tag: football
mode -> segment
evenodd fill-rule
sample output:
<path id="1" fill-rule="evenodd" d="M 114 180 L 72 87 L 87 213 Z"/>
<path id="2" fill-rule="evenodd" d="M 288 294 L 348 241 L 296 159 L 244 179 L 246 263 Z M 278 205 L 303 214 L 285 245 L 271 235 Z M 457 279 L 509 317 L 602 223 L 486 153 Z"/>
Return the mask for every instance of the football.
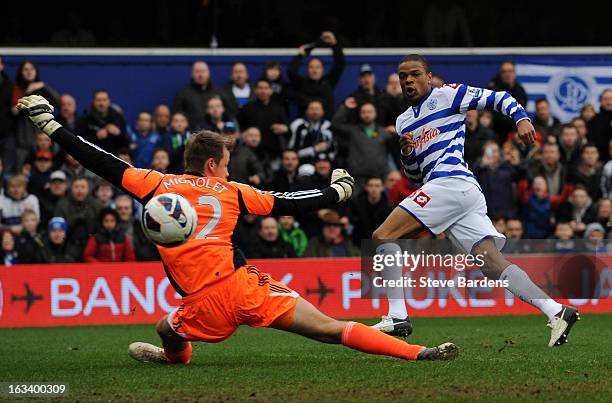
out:
<path id="1" fill-rule="evenodd" d="M 198 220 L 196 211 L 186 198 L 179 194 L 173 193 L 168 193 L 155 196 L 146 204 L 143 211 L 142 224 L 144 232 L 148 238 L 157 244 L 164 247 L 175 247 L 181 245 L 191 238 L 197 227 Z"/>

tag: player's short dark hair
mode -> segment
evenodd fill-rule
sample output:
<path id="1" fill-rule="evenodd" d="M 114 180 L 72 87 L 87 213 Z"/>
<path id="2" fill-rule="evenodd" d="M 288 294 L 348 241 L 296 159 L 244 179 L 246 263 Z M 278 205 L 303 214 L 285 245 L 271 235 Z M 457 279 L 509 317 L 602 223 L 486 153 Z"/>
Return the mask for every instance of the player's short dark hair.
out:
<path id="1" fill-rule="evenodd" d="M 535 104 L 536 105 L 537 105 L 544 102 L 544 103 L 549 104 L 549 103 L 547 99 L 542 97 L 543 98 L 540 98 L 536 99 Z"/>
<path id="2" fill-rule="evenodd" d="M 197 172 L 202 173 L 205 163 L 209 158 L 213 158 L 213 161 L 218 164 L 223 157 L 224 153 L 224 149 L 231 149 L 231 142 L 227 136 L 207 130 L 201 130 L 192 135 L 187 142 L 184 155 L 185 165 L 185 171 Z"/>
<path id="3" fill-rule="evenodd" d="M 431 72 L 430 66 L 429 63 L 425 57 L 419 54 L 411 54 L 404 56 L 400 61 L 399 65 L 403 64 L 403 63 L 411 61 L 420 62 L 423 66 L 425 68 L 426 72 Z"/>

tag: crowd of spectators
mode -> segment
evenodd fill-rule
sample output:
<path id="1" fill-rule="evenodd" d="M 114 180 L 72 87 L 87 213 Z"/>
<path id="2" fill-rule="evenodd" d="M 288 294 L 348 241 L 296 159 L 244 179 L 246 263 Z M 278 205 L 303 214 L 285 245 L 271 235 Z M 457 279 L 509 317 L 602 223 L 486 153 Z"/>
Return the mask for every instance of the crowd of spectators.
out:
<path id="1" fill-rule="evenodd" d="M 41 94 L 55 106 L 58 121 L 85 139 L 137 167 L 152 168 L 164 173 L 182 174 L 184 145 L 194 131 L 205 129 L 220 132 L 235 140 L 229 168 L 230 178 L 266 190 L 289 192 L 327 186 L 334 167 L 345 167 L 356 179 L 357 187 L 352 200 L 335 208 L 289 216 L 260 218 L 248 215 L 238 221 L 233 240 L 249 258 L 337 257 L 358 255 L 361 240 L 368 239 L 396 205 L 416 188 L 401 172 L 395 118 L 407 108 L 396 73 L 385 77 L 384 86 L 378 87 L 376 74 L 368 63 L 361 66 L 355 91 L 344 100 L 335 100 L 334 89 L 344 69 L 344 53 L 333 33 L 323 31 L 318 42 L 300 46 L 285 75 L 277 62 L 265 64 L 263 76 L 252 79 L 246 65 L 236 61 L 225 85 L 215 86 L 206 61 L 195 61 L 189 83 L 177 91 L 173 105 L 160 104 L 151 111 L 141 111 L 134 122 L 126 122 L 119 103 L 104 88 L 93 92 L 91 103 L 82 114 L 72 95 L 61 93 L 45 80 L 36 63 L 23 61 L 14 79 L 7 75 L 0 60 L 0 145 L 2 150 L 0 170 L 0 264 L 134 261 L 159 260 L 157 250 L 144 234 L 138 220 L 143 207 L 89 171 L 16 112 L 15 101 L 23 95 Z M 508 236 L 508 252 L 576 251 L 582 239 L 605 251 L 607 239 L 612 238 L 612 88 L 601 93 L 599 110 L 588 104 L 570 123 L 562 123 L 553 115 L 545 98 L 537 101 L 533 122 L 538 134 L 536 143 L 525 148 L 517 139 L 512 122 L 497 113 L 469 111 L 466 120 L 465 159 L 480 183 L 496 228 Z M 526 92 L 517 80 L 513 63 L 503 63 L 488 87 L 509 92 L 523 105 L 528 101 Z M 320 59 L 309 56 L 314 46 L 329 46 L 333 52 L 333 65 L 325 67 Z M 520 239 L 550 239 L 546 251 Z M 443 85 L 443 78 L 435 75 L 434 86 Z M 298 68 L 307 62 L 306 74 L 302 76 Z"/>

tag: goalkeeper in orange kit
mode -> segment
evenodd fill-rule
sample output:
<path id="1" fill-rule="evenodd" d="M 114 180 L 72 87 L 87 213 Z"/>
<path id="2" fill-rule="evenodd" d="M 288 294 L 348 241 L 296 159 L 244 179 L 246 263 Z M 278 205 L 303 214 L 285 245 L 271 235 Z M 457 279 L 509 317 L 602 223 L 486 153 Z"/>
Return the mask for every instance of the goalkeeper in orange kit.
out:
<path id="1" fill-rule="evenodd" d="M 162 347 L 140 342 L 130 344 L 129 354 L 138 361 L 189 364 L 192 352 L 191 341 L 215 343 L 225 340 L 241 325 L 256 327 L 270 327 L 299 334 L 326 343 L 342 344 L 350 348 L 371 354 L 386 355 L 408 360 L 434 360 L 454 358 L 459 350 L 453 343 L 447 343 L 431 348 L 407 343 L 357 322 L 338 321 L 325 315 L 291 289 L 250 265 L 234 252 L 230 237 L 241 214 L 276 215 L 293 215 L 298 211 L 315 210 L 348 200 L 353 193 L 354 179 L 343 169 L 334 170 L 330 187 L 290 193 L 264 192 L 243 184 L 227 181 L 230 143 L 224 135 L 206 131 L 196 132 L 188 141 L 185 152 L 185 173 L 181 175 L 166 175 L 153 170 L 135 168 L 67 130 L 54 120 L 53 108 L 42 96 L 32 95 L 19 100 L 17 106 L 41 130 L 88 169 L 115 185 L 143 204 L 156 195 L 171 192 L 183 195 L 196 208 L 199 226 L 195 236 L 184 244 L 174 248 L 158 247 L 166 273 L 173 287 L 182 297 L 179 307 L 161 319 L 156 326 Z"/>

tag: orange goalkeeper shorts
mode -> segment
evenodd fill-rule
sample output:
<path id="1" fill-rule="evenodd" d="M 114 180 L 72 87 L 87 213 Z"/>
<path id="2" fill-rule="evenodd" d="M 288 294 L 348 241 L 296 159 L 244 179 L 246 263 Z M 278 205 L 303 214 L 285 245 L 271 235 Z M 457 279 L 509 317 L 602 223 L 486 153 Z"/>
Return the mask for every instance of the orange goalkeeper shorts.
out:
<path id="1" fill-rule="evenodd" d="M 176 333 L 189 341 L 200 341 L 212 343 L 220 342 L 231 336 L 240 325 L 247 325 L 253 327 L 268 327 L 278 319 L 284 319 L 293 313 L 299 294 L 283 284 L 273 279 L 267 273 L 260 273 L 254 266 L 243 266 L 235 271 L 232 275 L 218 283 L 198 293 L 183 298 L 181 304 L 168 315 L 168 321 Z"/>

